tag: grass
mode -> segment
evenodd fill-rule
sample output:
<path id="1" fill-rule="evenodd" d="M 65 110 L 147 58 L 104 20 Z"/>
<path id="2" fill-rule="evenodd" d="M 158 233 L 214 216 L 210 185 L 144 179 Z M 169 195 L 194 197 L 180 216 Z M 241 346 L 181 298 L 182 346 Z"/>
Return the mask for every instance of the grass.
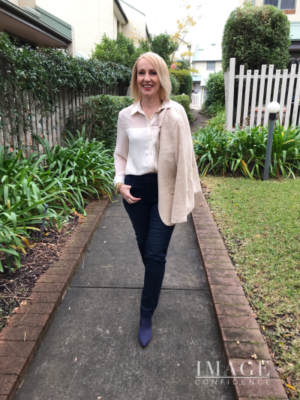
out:
<path id="1" fill-rule="evenodd" d="M 242 178 L 217 178 L 208 176 L 201 182 L 207 185 L 210 192 L 208 202 L 213 212 L 214 217 L 221 231 L 236 270 L 244 282 L 244 289 L 249 301 L 255 310 L 261 330 L 264 334 L 277 362 L 276 366 L 281 368 L 280 372 L 286 383 L 292 386 L 295 390 L 285 387 L 292 397 L 300 400 L 300 222 L 300 179 L 276 181 L 253 181 Z"/>

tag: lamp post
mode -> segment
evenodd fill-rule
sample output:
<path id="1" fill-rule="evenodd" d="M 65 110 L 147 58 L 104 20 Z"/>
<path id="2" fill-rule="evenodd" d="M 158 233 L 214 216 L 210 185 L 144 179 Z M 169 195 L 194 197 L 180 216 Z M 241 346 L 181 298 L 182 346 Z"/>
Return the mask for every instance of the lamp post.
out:
<path id="1" fill-rule="evenodd" d="M 280 106 L 278 102 L 273 101 L 268 105 L 267 109 L 270 115 L 269 118 L 269 124 L 268 139 L 267 144 L 266 155 L 264 171 L 263 180 L 268 180 L 269 178 L 269 172 L 271 157 L 272 146 L 274 129 L 275 125 L 276 115 L 279 111 L 280 110 Z"/>

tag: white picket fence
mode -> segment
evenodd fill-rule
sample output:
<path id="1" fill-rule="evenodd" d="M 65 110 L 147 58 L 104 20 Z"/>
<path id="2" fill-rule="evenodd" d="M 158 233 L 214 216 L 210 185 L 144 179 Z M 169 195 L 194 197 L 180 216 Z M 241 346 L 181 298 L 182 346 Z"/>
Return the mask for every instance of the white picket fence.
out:
<path id="1" fill-rule="evenodd" d="M 265 126 L 268 124 L 269 114 L 267 110 L 267 105 L 272 101 L 278 101 L 280 105 L 280 110 L 279 114 L 280 122 L 287 128 L 292 118 L 292 126 L 296 127 L 298 114 L 300 91 L 300 66 L 296 75 L 296 65 L 293 64 L 290 72 L 286 69 L 282 71 L 277 69 L 274 74 L 274 65 L 270 65 L 268 71 L 266 65 L 262 65 L 260 74 L 259 70 L 255 70 L 253 75 L 250 69 L 245 74 L 245 66 L 240 66 L 239 75 L 235 75 L 236 63 L 236 59 L 231 57 L 229 70 L 224 74 L 225 85 L 226 118 L 227 126 L 227 130 L 232 131 L 235 125 L 244 126 L 248 125 L 252 127 L 261 125 Z M 294 106 L 291 105 L 294 101 Z"/>
<path id="2" fill-rule="evenodd" d="M 201 94 L 199 93 L 195 94 L 194 92 L 192 95 L 192 100 L 191 107 L 200 108 L 201 108 L 202 104 L 201 103 Z"/>

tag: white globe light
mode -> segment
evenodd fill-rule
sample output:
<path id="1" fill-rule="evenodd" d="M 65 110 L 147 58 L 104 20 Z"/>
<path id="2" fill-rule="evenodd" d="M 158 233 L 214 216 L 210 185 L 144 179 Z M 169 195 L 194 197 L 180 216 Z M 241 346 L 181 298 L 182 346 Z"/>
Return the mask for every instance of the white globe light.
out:
<path id="1" fill-rule="evenodd" d="M 271 114 L 275 114 L 279 112 L 280 108 L 280 106 L 278 102 L 274 101 L 270 103 L 269 104 L 267 107 L 268 112 Z"/>

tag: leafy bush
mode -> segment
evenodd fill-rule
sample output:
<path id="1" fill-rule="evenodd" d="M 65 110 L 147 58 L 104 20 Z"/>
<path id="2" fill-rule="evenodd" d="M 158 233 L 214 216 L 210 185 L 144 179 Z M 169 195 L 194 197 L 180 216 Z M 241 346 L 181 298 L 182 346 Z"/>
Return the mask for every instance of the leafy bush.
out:
<path id="1" fill-rule="evenodd" d="M 172 87 L 172 95 L 177 95 L 179 93 L 179 89 L 180 85 L 178 81 L 175 76 L 175 75 L 170 74 L 170 79 Z"/>
<path id="2" fill-rule="evenodd" d="M 190 108 L 190 99 L 188 95 L 178 95 L 176 96 L 170 96 L 170 99 L 177 102 L 183 106 L 187 114 L 187 116 L 189 116 Z"/>
<path id="3" fill-rule="evenodd" d="M 43 155 L 32 154 L 28 159 L 23 158 L 22 151 L 11 153 L 9 149 L 0 147 L 0 250 L 6 256 L 6 266 L 14 272 L 9 255 L 13 258 L 20 269 L 20 260 L 19 251 L 25 252 L 25 245 L 29 246 L 30 231 L 39 230 L 45 203 L 48 203 L 46 226 L 53 225 L 61 226 L 75 210 L 85 213 L 84 206 L 88 199 L 107 193 L 111 195 L 112 191 L 114 174 L 114 161 L 109 151 L 104 149 L 104 145 L 95 141 L 90 142 L 85 136 L 83 132 L 68 142 L 66 147 L 55 146 L 51 150 L 47 140 L 39 137 L 35 137 L 43 147 L 44 151 Z M 0 272 L 4 271 L 0 260 Z"/>
<path id="4" fill-rule="evenodd" d="M 110 39 L 105 33 L 102 37 L 101 43 L 96 45 L 95 49 L 92 54 L 92 58 L 104 62 L 112 62 L 123 65 L 129 68 L 132 68 L 140 54 L 134 44 L 133 39 L 125 37 L 123 33 L 119 32 L 117 34 L 117 39 Z"/>
<path id="5" fill-rule="evenodd" d="M 10 40 L 7 34 L 0 32 L 0 88 L 3 93 L 7 92 L 11 88 L 16 88 L 22 92 L 28 93 L 36 103 L 36 107 L 40 109 L 42 114 L 55 110 L 57 102 L 57 95 L 61 89 L 73 89 L 80 92 L 92 87 L 103 88 L 122 86 L 128 86 L 131 79 L 131 69 L 119 64 L 115 64 L 111 62 L 102 62 L 92 59 L 86 60 L 72 57 L 65 50 L 48 48 L 39 48 L 35 50 L 25 46 L 21 48 L 16 47 Z M 10 107 L 14 109 L 14 102 Z M 5 96 L 8 98 L 13 96 Z"/>
<path id="6" fill-rule="evenodd" d="M 180 92 L 185 94 L 189 96 L 190 100 L 191 100 L 192 89 L 193 83 L 193 78 L 191 74 L 190 74 L 185 77 L 185 79 L 184 84 L 181 85 L 179 91 L 180 89 Z"/>
<path id="7" fill-rule="evenodd" d="M 220 132 L 224 130 L 226 122 L 226 112 L 224 107 L 222 108 L 220 108 L 218 112 L 217 111 L 216 116 L 208 121 L 207 120 L 207 126 L 211 128 L 215 128 Z"/>
<path id="8" fill-rule="evenodd" d="M 206 128 L 202 128 L 195 134 L 194 147 L 201 175 L 205 176 L 207 172 L 212 171 L 215 175 L 220 174 L 225 175 L 226 172 L 234 172 L 238 170 L 246 177 L 252 179 L 256 178 L 261 179 L 264 166 L 268 133 L 268 129 L 263 127 L 249 128 L 242 129 L 236 128 L 236 132 L 232 133 L 219 129 L 215 126 L 209 124 Z M 295 178 L 295 173 L 300 173 L 300 126 L 295 129 L 291 127 L 286 130 L 277 122 L 274 132 L 270 171 L 271 177 L 291 177 Z"/>
<path id="9" fill-rule="evenodd" d="M 236 8 L 230 15 L 225 25 L 222 44 L 223 62 L 222 60 L 223 71 L 227 71 L 231 57 L 235 57 L 237 61 L 237 66 L 244 64 L 247 69 L 260 69 L 261 65 L 265 64 L 269 65 L 274 64 L 276 69 L 282 69 L 286 68 L 289 60 L 290 32 L 290 24 L 287 17 L 281 10 L 274 6 L 247 6 Z"/>
<path id="10" fill-rule="evenodd" d="M 225 107 L 225 90 L 224 75 L 223 71 L 218 71 L 220 72 L 210 74 L 206 84 L 206 95 L 205 108 L 208 114 L 215 117 L 217 113 Z"/>
<path id="11" fill-rule="evenodd" d="M 106 149 L 113 150 L 116 144 L 118 115 L 121 110 L 133 104 L 134 100 L 130 97 L 122 96 L 122 97 L 106 95 L 100 95 L 98 96 L 91 96 L 85 99 L 80 108 L 76 110 L 76 115 L 71 115 L 70 121 L 67 125 L 70 131 L 80 130 L 84 125 L 86 130 L 86 134 L 89 139 L 95 139 L 98 141 L 103 141 Z M 78 121 L 80 125 L 77 125 Z"/>

